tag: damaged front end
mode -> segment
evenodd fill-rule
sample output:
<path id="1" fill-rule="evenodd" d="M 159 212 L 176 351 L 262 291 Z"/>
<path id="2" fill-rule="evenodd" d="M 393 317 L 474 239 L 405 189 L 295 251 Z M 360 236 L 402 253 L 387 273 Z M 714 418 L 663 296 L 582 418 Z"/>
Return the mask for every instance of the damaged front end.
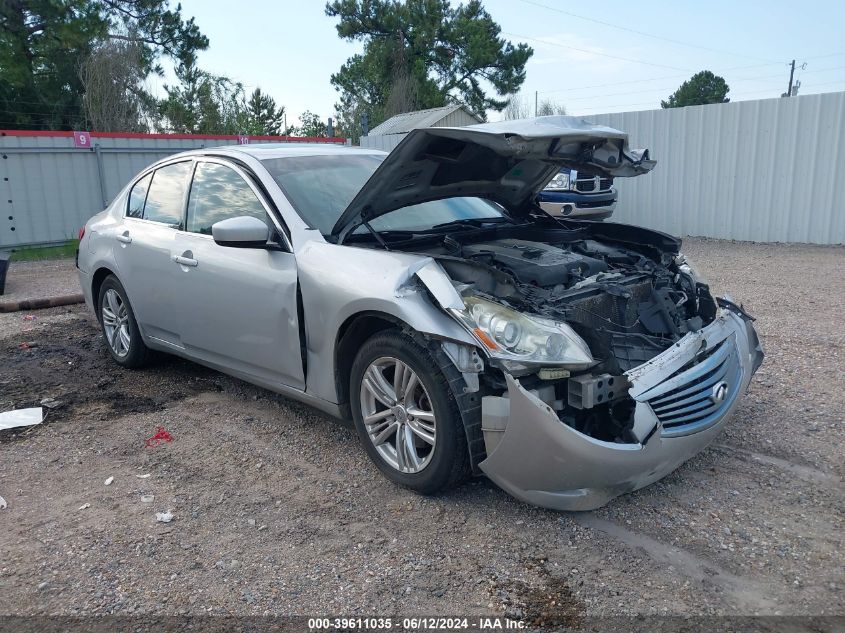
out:
<path id="1" fill-rule="evenodd" d="M 499 232 L 490 239 L 448 240 L 429 252 L 450 276 L 465 305 L 448 309 L 488 354 L 489 366 L 480 376 L 483 433 L 486 457 L 478 466 L 496 483 L 516 497 L 538 505 L 561 510 L 586 510 L 599 507 L 618 495 L 641 488 L 668 474 L 712 441 L 738 403 L 764 356 L 749 315 L 729 300 L 716 300 L 678 250 L 681 242 L 663 234 L 621 225 L 598 224 L 571 230 L 545 229 L 542 242 L 529 230 Z"/>
<path id="2" fill-rule="evenodd" d="M 514 377 L 506 374 L 507 392 L 500 396 L 485 396 L 482 400 L 482 425 L 488 457 L 479 466 L 492 480 L 515 497 L 537 505 L 560 510 L 593 510 L 615 497 L 658 481 L 708 445 L 720 432 L 745 390 L 763 355 L 752 325 L 742 314 L 730 307 L 724 308 L 710 325 L 681 339 L 678 343 L 639 367 L 625 373 L 626 388 L 608 408 L 623 407 L 631 441 L 605 441 L 576 429 L 565 412 L 569 403 L 556 396 L 562 390 L 550 387 L 528 390 Z M 600 395 L 603 387 L 595 386 Z M 586 416 L 606 414 L 595 412 Z"/>

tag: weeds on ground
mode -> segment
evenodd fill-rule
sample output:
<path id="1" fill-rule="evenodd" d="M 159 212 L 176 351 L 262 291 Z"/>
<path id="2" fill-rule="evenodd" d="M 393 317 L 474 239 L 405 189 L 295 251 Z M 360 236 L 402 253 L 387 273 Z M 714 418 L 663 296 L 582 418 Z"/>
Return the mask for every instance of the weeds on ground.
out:
<path id="1" fill-rule="evenodd" d="M 47 246 L 42 246 L 24 247 L 13 249 L 10 260 L 14 262 L 25 261 L 35 261 L 68 258 L 74 257 L 79 243 L 78 239 L 71 239 L 62 244 Z"/>

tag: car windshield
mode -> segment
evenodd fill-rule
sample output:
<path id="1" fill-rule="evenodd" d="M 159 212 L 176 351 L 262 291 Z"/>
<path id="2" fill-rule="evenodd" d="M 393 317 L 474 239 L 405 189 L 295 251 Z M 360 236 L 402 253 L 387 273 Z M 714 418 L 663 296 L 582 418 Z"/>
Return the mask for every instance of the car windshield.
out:
<path id="1" fill-rule="evenodd" d="M 383 160 L 385 155 L 371 154 L 355 154 L 351 153 L 343 155 L 325 155 L 263 159 L 262 163 L 283 191 L 288 199 L 305 222 L 325 235 L 330 234 L 339 217 Z M 504 217 L 497 205 L 485 200 L 471 197 L 460 197 L 427 202 L 402 208 L 372 220 L 370 224 L 376 231 L 401 230 L 426 230 L 438 225 L 464 220 L 500 219 Z"/>

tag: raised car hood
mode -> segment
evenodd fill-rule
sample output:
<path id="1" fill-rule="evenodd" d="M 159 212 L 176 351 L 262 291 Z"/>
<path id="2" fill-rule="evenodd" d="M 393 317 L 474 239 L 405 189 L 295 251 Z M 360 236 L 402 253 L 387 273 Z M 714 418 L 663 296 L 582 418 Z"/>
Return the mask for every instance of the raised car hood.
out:
<path id="1" fill-rule="evenodd" d="M 620 131 L 569 116 L 549 116 L 532 119 L 496 122 L 457 128 L 430 128 L 413 130 L 383 161 L 337 221 L 331 233 L 341 239 L 360 224 L 400 208 L 432 200 L 462 196 L 484 197 L 499 203 L 513 211 L 523 208 L 549 181 L 561 167 L 616 177 L 627 177 L 645 174 L 653 168 L 655 161 L 649 159 L 647 150 L 630 150 L 627 145 L 628 135 Z"/>

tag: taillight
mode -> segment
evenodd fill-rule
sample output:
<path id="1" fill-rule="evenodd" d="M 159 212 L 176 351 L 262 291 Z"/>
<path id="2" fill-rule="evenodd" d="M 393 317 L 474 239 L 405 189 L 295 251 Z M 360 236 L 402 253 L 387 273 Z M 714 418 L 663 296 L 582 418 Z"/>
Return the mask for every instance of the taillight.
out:
<path id="1" fill-rule="evenodd" d="M 78 239 L 81 241 L 83 238 L 85 234 L 86 229 L 84 225 L 83 227 L 80 228 L 78 234 Z"/>

